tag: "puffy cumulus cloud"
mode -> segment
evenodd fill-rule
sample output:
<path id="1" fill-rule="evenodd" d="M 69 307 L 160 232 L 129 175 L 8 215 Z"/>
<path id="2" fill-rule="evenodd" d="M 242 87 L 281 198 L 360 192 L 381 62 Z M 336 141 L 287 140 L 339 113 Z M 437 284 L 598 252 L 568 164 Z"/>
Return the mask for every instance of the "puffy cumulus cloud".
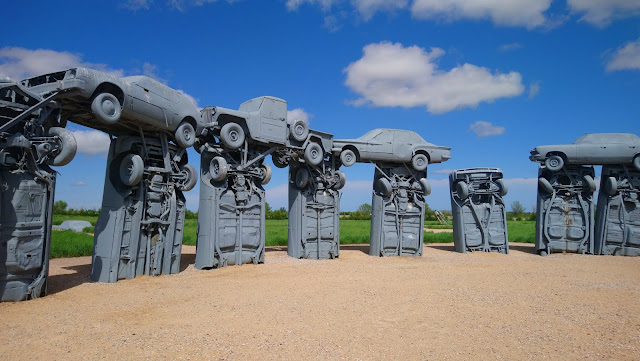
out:
<path id="1" fill-rule="evenodd" d="M 297 108 L 287 111 L 287 123 L 291 123 L 296 120 L 305 120 L 308 124 L 310 120 L 312 116 L 312 115 L 306 112 L 303 108 Z"/>
<path id="2" fill-rule="evenodd" d="M 469 130 L 470 131 L 474 132 L 477 136 L 481 138 L 485 137 L 502 135 L 506 131 L 505 127 L 493 125 L 492 123 L 484 121 L 476 121 L 470 125 Z"/>
<path id="3" fill-rule="evenodd" d="M 622 47 L 615 51 L 606 65 L 606 70 L 607 72 L 622 70 L 635 70 L 640 69 L 640 37 L 635 41 L 629 42 Z"/>
<path id="4" fill-rule="evenodd" d="M 16 80 L 18 80 L 32 76 L 58 71 L 74 67 L 81 66 L 88 67 L 107 72 L 119 77 L 123 76 L 123 70 L 119 69 L 112 69 L 103 64 L 96 64 L 83 61 L 81 55 L 72 53 L 65 51 L 58 51 L 46 49 L 38 49 L 34 50 L 17 47 L 6 47 L 0 49 L 0 74 Z"/>
<path id="5" fill-rule="evenodd" d="M 522 26 L 530 28 L 546 25 L 548 21 L 544 14 L 549 8 L 551 4 L 551 0 L 415 0 L 410 8 L 413 16 L 419 19 L 430 19 L 452 21 L 463 19 L 489 19 L 497 25 L 506 26 Z"/>
<path id="6" fill-rule="evenodd" d="M 439 70 L 435 61 L 445 53 L 441 48 L 432 48 L 430 52 L 416 46 L 405 47 L 399 43 L 382 42 L 365 46 L 362 58 L 350 64 L 344 70 L 347 75 L 345 83 L 350 89 L 362 97 L 352 103 L 358 105 L 370 104 L 377 107 L 390 106 L 411 107 L 426 106 L 429 112 L 442 113 L 465 107 L 475 107 L 481 102 L 491 102 L 498 98 L 518 96 L 524 92 L 521 75 L 515 72 L 493 74 L 486 68 L 465 63 L 448 71 Z"/>
<path id="7" fill-rule="evenodd" d="M 640 15 L 640 0 L 567 0 L 567 4 L 572 12 L 582 14 L 581 20 L 585 21 L 597 26 L 602 27 L 606 26 L 616 19 L 638 16 Z"/>
<path id="8" fill-rule="evenodd" d="M 76 152 L 89 155 L 104 154 L 108 153 L 110 143 L 110 139 L 107 134 L 97 130 L 78 130 L 72 132 L 76 140 L 78 148 Z"/>

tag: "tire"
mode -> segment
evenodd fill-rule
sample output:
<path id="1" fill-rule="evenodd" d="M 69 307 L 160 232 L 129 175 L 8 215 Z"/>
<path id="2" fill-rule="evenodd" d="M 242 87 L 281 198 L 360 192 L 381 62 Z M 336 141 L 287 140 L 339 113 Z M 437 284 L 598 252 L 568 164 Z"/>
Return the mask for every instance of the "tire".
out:
<path id="1" fill-rule="evenodd" d="M 306 148 L 304 152 L 304 158 L 307 163 L 316 166 L 320 164 L 324 158 L 322 147 L 317 143 L 309 143 Z"/>
<path id="2" fill-rule="evenodd" d="M 554 154 L 554 155 L 549 156 L 545 161 L 545 165 L 548 170 L 553 171 L 558 171 L 562 169 L 564 165 L 565 162 L 563 158 L 559 155 Z"/>
<path id="3" fill-rule="evenodd" d="M 596 184 L 593 178 L 589 175 L 585 175 L 583 178 L 585 185 L 588 189 L 590 193 L 594 193 L 596 190 Z"/>
<path id="4" fill-rule="evenodd" d="M 339 190 L 343 188 L 345 186 L 346 182 L 346 177 L 345 173 L 339 170 L 338 169 L 335 173 L 335 176 L 337 181 L 334 187 L 335 190 Z"/>
<path id="5" fill-rule="evenodd" d="M 604 188 L 605 192 L 610 196 L 614 196 L 617 192 L 617 187 L 618 183 L 615 177 L 608 177 L 605 181 Z"/>
<path id="6" fill-rule="evenodd" d="M 301 168 L 296 172 L 295 179 L 295 183 L 297 187 L 301 189 L 305 188 L 308 184 L 309 180 L 309 173 L 305 168 Z"/>
<path id="7" fill-rule="evenodd" d="M 541 250 L 540 252 L 539 250 L 539 255 L 543 257 L 547 256 L 548 254 L 546 250 Z"/>
<path id="8" fill-rule="evenodd" d="M 264 185 L 268 184 L 270 182 L 272 175 L 272 171 L 271 167 L 267 164 L 264 164 L 260 167 L 261 171 L 261 184 Z"/>
<path id="9" fill-rule="evenodd" d="M 245 134 L 243 128 L 239 124 L 235 123 L 226 123 L 221 129 L 220 133 L 220 137 L 224 146 L 228 148 L 233 150 L 237 149 L 243 145 L 245 140 Z"/>
<path id="10" fill-rule="evenodd" d="M 554 192 L 554 190 L 551 184 L 547 179 L 543 177 L 539 177 L 538 182 L 538 187 L 539 191 L 542 191 L 546 193 L 550 194 Z"/>
<path id="11" fill-rule="evenodd" d="M 210 161 L 209 168 L 209 172 L 211 177 L 213 181 L 221 181 L 225 179 L 227 175 L 228 169 L 228 165 L 226 161 L 223 157 L 217 156 Z"/>
<path id="12" fill-rule="evenodd" d="M 287 167 L 288 163 L 284 163 L 279 160 L 279 156 L 275 154 L 272 154 L 271 156 L 274 166 L 281 169 Z"/>
<path id="13" fill-rule="evenodd" d="M 194 166 L 190 165 L 191 164 L 187 164 L 182 167 L 181 168 L 181 172 L 186 175 L 186 179 L 185 183 L 181 186 L 181 190 L 184 191 L 189 191 L 194 188 L 197 182 L 198 175 L 197 171 Z"/>
<path id="14" fill-rule="evenodd" d="M 71 132 L 64 128 L 57 127 L 53 127 L 49 129 L 49 135 L 57 137 L 60 141 L 59 148 L 60 146 L 60 150 L 57 156 L 50 160 L 50 164 L 54 166 L 63 166 L 68 164 L 75 157 L 77 150 L 77 142 L 74 136 Z"/>
<path id="15" fill-rule="evenodd" d="M 421 186 L 424 196 L 429 196 L 431 193 L 431 186 L 429 181 L 425 178 L 420 178 L 419 182 Z"/>
<path id="16" fill-rule="evenodd" d="M 309 133 L 309 129 L 307 124 L 305 121 L 301 120 L 296 120 L 291 124 L 290 129 L 290 134 L 293 139 L 300 142 L 304 142 L 307 138 Z"/>
<path id="17" fill-rule="evenodd" d="M 111 124 L 116 123 L 120 118 L 122 110 L 121 105 L 117 98 L 113 94 L 109 93 L 101 93 L 94 98 L 91 104 L 91 109 L 96 119 L 104 123 Z"/>
<path id="18" fill-rule="evenodd" d="M 632 163 L 634 167 L 638 170 L 640 170 L 640 154 L 637 154 L 634 158 Z"/>
<path id="19" fill-rule="evenodd" d="M 196 132 L 194 128 L 191 124 L 184 120 L 178 127 L 175 132 L 175 136 L 176 144 L 183 148 L 189 148 L 194 146 L 196 138 Z"/>
<path id="20" fill-rule="evenodd" d="M 354 151 L 350 149 L 344 149 L 340 154 L 340 159 L 342 164 L 346 167 L 350 167 L 356 163 L 357 159 L 357 157 Z"/>
<path id="21" fill-rule="evenodd" d="M 393 190 L 390 181 L 386 178 L 379 178 L 376 183 L 377 183 L 377 187 L 380 194 L 381 194 L 385 197 L 387 197 L 391 195 Z"/>
<path id="22" fill-rule="evenodd" d="M 134 186 L 138 184 L 142 179 L 144 171 L 144 163 L 142 159 L 139 155 L 135 154 L 127 154 L 123 159 L 120 164 L 119 173 L 121 182 L 128 186 Z"/>
<path id="23" fill-rule="evenodd" d="M 502 197 L 504 197 L 508 192 L 508 186 L 505 184 L 503 179 L 499 179 L 495 182 L 498 187 L 498 194 Z"/>
<path id="24" fill-rule="evenodd" d="M 461 182 L 456 183 L 456 192 L 458 196 L 461 200 L 465 200 L 469 197 L 469 193 L 468 186 L 464 181 L 459 181 Z"/>
<path id="25" fill-rule="evenodd" d="M 428 158 L 425 154 L 424 154 L 419 153 L 414 155 L 411 161 L 412 163 L 413 168 L 418 171 L 425 171 L 429 163 Z"/>

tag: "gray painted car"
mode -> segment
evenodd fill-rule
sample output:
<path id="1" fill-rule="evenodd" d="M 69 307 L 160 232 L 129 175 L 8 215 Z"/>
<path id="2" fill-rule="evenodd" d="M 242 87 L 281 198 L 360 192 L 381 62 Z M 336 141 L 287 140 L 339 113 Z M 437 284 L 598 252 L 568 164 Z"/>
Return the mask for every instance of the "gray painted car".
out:
<path id="1" fill-rule="evenodd" d="M 623 164 L 632 164 L 636 169 L 640 170 L 640 138 L 634 134 L 626 133 L 590 133 L 582 136 L 570 144 L 562 145 L 545 145 L 536 147 L 530 151 L 530 160 L 542 163 L 551 171 L 557 171 L 563 168 L 565 164 L 588 165 Z"/>
<path id="2" fill-rule="evenodd" d="M 450 153 L 450 147 L 439 146 L 427 142 L 415 132 L 406 130 L 377 128 L 356 139 L 333 139 L 333 153 L 340 156 L 341 163 L 348 167 L 358 162 L 365 161 L 381 161 L 397 163 L 412 163 L 415 170 L 424 171 L 430 163 L 440 163 L 451 158 Z"/>
<path id="3" fill-rule="evenodd" d="M 140 130 L 156 132 L 161 130 L 170 134 L 175 140 L 177 144 L 185 148 L 193 146 L 197 134 L 204 129 L 200 114 L 195 105 L 182 93 L 146 76 L 134 76 L 119 78 L 107 73 L 82 67 L 41 75 L 20 81 L 22 85 L 43 96 L 48 96 L 57 92 L 57 100 L 61 104 L 64 116 L 73 122 L 116 135 L 138 135 Z"/>

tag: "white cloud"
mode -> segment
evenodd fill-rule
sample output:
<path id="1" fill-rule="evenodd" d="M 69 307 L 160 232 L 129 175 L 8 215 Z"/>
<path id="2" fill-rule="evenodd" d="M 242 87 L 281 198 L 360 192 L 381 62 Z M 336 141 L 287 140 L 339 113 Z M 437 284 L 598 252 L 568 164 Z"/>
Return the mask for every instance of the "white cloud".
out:
<path id="1" fill-rule="evenodd" d="M 469 130 L 475 133 L 479 138 L 485 137 L 502 135 L 506 131 L 505 127 L 500 126 L 496 126 L 489 122 L 483 121 L 476 121 L 470 125 Z"/>
<path id="2" fill-rule="evenodd" d="M 312 117 L 312 115 L 306 112 L 303 108 L 298 108 L 287 111 L 287 123 L 291 123 L 296 120 L 303 120 L 308 123 Z"/>
<path id="3" fill-rule="evenodd" d="M 72 132 L 77 142 L 78 147 L 76 152 L 89 155 L 104 154 L 108 153 L 110 143 L 110 139 L 107 134 L 97 130 L 78 130 Z"/>
<path id="4" fill-rule="evenodd" d="M 567 4 L 573 13 L 582 13 L 581 21 L 585 21 L 597 26 L 602 27 L 609 25 L 613 20 L 623 18 L 638 16 L 640 15 L 640 0 L 567 0 Z"/>
<path id="5" fill-rule="evenodd" d="M 535 82 L 531 84 L 530 84 L 528 92 L 528 97 L 531 99 L 535 97 L 539 92 L 541 88 L 539 82 Z"/>
<path id="6" fill-rule="evenodd" d="M 530 28 L 546 25 L 547 19 L 544 14 L 549 8 L 551 4 L 551 0 L 415 0 L 412 5 L 411 10 L 414 17 L 421 19 L 429 19 L 449 21 L 464 19 L 490 19 L 494 24 L 504 26 L 523 26 Z"/>
<path id="7" fill-rule="evenodd" d="M 198 99 L 194 98 L 194 97 L 187 93 L 182 90 L 176 90 L 184 96 L 193 104 L 194 104 L 199 111 L 203 109 L 203 108 L 199 106 L 198 101 Z"/>
<path id="8" fill-rule="evenodd" d="M 87 183 L 86 183 L 82 181 L 78 181 L 78 182 L 72 184 L 72 186 L 87 186 Z"/>
<path id="9" fill-rule="evenodd" d="M 58 51 L 46 49 L 38 49 L 34 50 L 16 47 L 6 47 L 0 49 L 0 74 L 16 80 L 18 80 L 32 76 L 63 70 L 78 66 L 84 66 L 110 73 L 119 77 L 123 76 L 123 70 L 119 69 L 112 69 L 103 64 L 96 64 L 83 61 L 81 54 L 76 54 L 65 51 Z"/>
<path id="10" fill-rule="evenodd" d="M 316 5 L 320 5 L 323 11 L 329 11 L 336 0 L 287 0 L 286 6 L 289 11 L 296 11 L 301 5 L 305 4 Z"/>
<path id="11" fill-rule="evenodd" d="M 481 102 L 492 102 L 497 98 L 518 96 L 524 92 L 520 73 L 514 72 L 493 74 L 486 68 L 466 63 L 447 71 L 439 70 L 435 61 L 445 53 L 441 48 L 431 48 L 430 52 L 416 46 L 405 47 L 399 43 L 382 42 L 367 45 L 363 49 L 364 56 L 343 70 L 348 74 L 345 84 L 362 97 L 353 102 L 354 105 L 369 104 L 380 107 L 386 106 L 391 107 L 398 106 L 405 107 L 426 106 L 430 113 L 444 113 L 458 108 L 475 107 Z"/>
<path id="12" fill-rule="evenodd" d="M 606 71 L 610 72 L 611 71 L 640 69 L 640 38 L 635 41 L 628 42 L 622 47 L 617 50 L 606 65 Z"/>
<path id="13" fill-rule="evenodd" d="M 407 0 L 352 0 L 351 2 L 365 21 L 371 19 L 376 13 L 380 11 L 385 12 L 392 12 L 397 10 L 407 8 L 409 1 Z"/>

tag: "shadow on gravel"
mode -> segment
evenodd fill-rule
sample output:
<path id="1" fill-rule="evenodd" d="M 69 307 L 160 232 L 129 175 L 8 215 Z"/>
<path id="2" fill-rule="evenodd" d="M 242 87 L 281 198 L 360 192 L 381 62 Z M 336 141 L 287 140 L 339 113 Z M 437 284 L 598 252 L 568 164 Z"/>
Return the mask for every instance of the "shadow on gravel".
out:
<path id="1" fill-rule="evenodd" d="M 348 244 L 350 245 L 340 245 L 340 250 L 351 250 L 358 251 L 362 252 L 366 254 L 370 254 L 369 253 L 370 246 L 367 244 L 358 245 L 352 244 Z"/>
<path id="2" fill-rule="evenodd" d="M 269 252 L 282 251 L 287 252 L 287 247 L 285 246 L 269 246 L 265 247 L 265 252 Z"/>
<path id="3" fill-rule="evenodd" d="M 426 243 L 425 242 L 424 247 L 427 247 L 441 250 L 446 251 L 455 252 L 455 249 L 453 244 L 449 245 L 436 244 L 438 245 Z"/>
<path id="4" fill-rule="evenodd" d="M 523 252 L 523 253 L 536 254 L 535 249 L 536 248 L 531 245 L 525 246 L 526 245 L 510 243 L 509 245 L 509 249 L 512 250 Z"/>
<path id="5" fill-rule="evenodd" d="M 180 265 L 180 272 L 182 272 L 188 268 L 190 266 L 194 265 L 195 263 L 195 254 L 181 254 Z"/>
<path id="6" fill-rule="evenodd" d="M 80 285 L 84 283 L 92 282 L 90 281 L 91 263 L 76 266 L 62 267 L 66 270 L 75 271 L 75 273 L 71 274 L 51 275 L 47 277 L 47 285 L 48 295 L 54 294 Z"/>

